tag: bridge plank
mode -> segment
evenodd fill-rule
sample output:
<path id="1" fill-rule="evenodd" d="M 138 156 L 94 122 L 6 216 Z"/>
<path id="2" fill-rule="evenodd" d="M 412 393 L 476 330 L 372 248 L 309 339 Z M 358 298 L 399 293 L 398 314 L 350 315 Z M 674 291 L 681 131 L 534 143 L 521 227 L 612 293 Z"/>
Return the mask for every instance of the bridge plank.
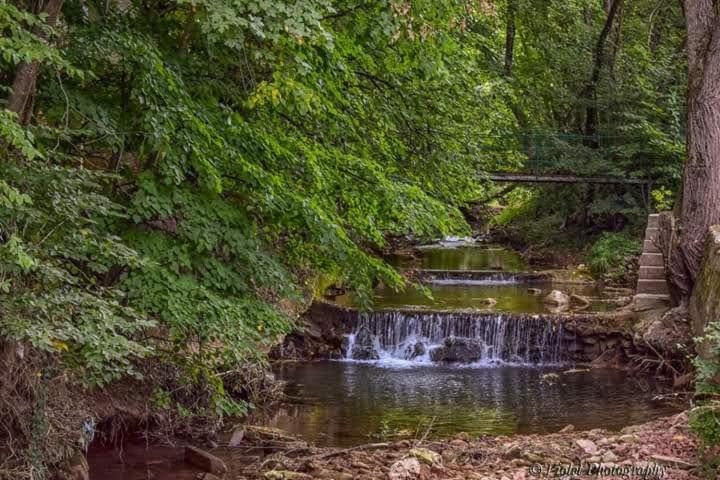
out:
<path id="1" fill-rule="evenodd" d="M 531 183 L 588 183 L 611 184 L 652 184 L 653 180 L 640 178 L 627 178 L 603 176 L 585 176 L 565 175 L 543 174 L 536 175 L 532 174 L 501 172 L 490 172 L 488 178 L 493 181 L 500 182 Z"/>

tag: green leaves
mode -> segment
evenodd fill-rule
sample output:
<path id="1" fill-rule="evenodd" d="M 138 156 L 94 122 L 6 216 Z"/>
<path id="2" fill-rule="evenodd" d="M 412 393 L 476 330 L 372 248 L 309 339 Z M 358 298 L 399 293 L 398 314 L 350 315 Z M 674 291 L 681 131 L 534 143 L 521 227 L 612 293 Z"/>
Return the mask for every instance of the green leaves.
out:
<path id="1" fill-rule="evenodd" d="M 427 239 L 467 230 L 458 207 L 480 189 L 474 179 L 477 163 L 468 118 L 479 118 L 483 109 L 472 91 L 473 48 L 464 49 L 453 22 L 465 14 L 462 5 L 418 2 L 410 14 L 387 2 L 354 3 L 323 0 L 271 1 L 177 0 L 161 10 L 134 1 L 126 9 L 67 1 L 63 14 L 61 51 L 48 47 L 31 58 L 44 62 L 46 73 L 71 72 L 70 63 L 87 71 L 85 77 L 49 75 L 39 86 L 34 127 L 24 130 L 6 113 L 0 126 L 0 135 L 26 158 L 6 165 L 8 182 L 0 184 L 3 227 L 12 233 L 2 239 L 3 290 L 7 293 L 5 333 L 59 359 L 67 367 L 99 384 L 133 370 L 133 361 L 147 354 L 182 368 L 193 382 L 215 388 L 214 405 L 221 411 L 232 408 L 214 371 L 256 358 L 290 328 L 309 279 L 328 273 L 368 302 L 377 281 L 400 288 L 403 277 L 375 256 L 389 236 L 412 235 Z M 15 23 L 7 49 L 10 60 L 29 57 L 16 43 L 44 25 L 13 7 L 2 12 Z M 152 341 L 138 339 L 151 318 L 162 332 Z M 453 77 L 452 69 L 469 71 Z"/>
<path id="2" fill-rule="evenodd" d="M 127 268 L 140 268 L 143 263 L 134 252 L 108 231 L 108 225 L 122 216 L 119 206 L 100 193 L 102 185 L 107 185 L 110 177 L 80 169 L 65 169 L 34 161 L 17 162 L 7 158 L 0 165 L 0 251 L 0 335 L 24 343 L 58 362 L 61 373 L 72 378 L 75 382 L 90 386 L 101 385 L 127 375 L 139 375 L 135 362 L 151 352 L 151 346 L 139 343 L 135 337 L 142 330 L 153 325 L 145 316 L 123 304 L 124 294 L 111 279 Z M 55 369 L 55 362 L 49 362 L 48 368 Z"/>
<path id="3" fill-rule="evenodd" d="M 638 256 L 642 251 L 642 246 L 640 241 L 629 237 L 621 233 L 604 233 L 600 237 L 593 245 L 588 256 L 588 261 L 590 269 L 594 276 L 599 277 L 606 274 L 612 277 L 619 277 L 625 273 L 625 263 L 628 258 Z"/>
<path id="4" fill-rule="evenodd" d="M 35 148 L 32 132 L 22 128 L 18 123 L 16 113 L 4 109 L 0 111 L 0 140 L 10 145 L 21 153 L 22 155 L 31 160 L 35 158 L 41 157 L 40 151 Z M 1 186 L 4 184 L 0 182 L 0 188 L 4 190 L 0 192 L 4 195 L 8 194 L 6 188 Z"/>
<path id="5" fill-rule="evenodd" d="M 178 0 L 161 5 L 132 0 L 127 6 L 67 0 L 56 32 L 48 31 L 41 19 L 5 2 L 0 9 L 6 35 L 0 43 L 0 56 L 9 72 L 19 60 L 41 62 L 32 127 L 22 128 L 8 111 L 0 112 L 0 137 L 20 159 L 4 164 L 0 190 L 2 273 L 0 289 L 5 292 L 13 335 L 24 338 L 71 366 L 91 365 L 102 381 L 120 374 L 110 366 L 148 354 L 183 368 L 191 380 L 216 388 L 216 407 L 225 395 L 214 371 L 252 357 L 288 330 L 313 278 L 329 275 L 369 302 L 374 284 L 402 287 L 402 277 L 377 257 L 392 236 L 426 239 L 469 232 L 460 209 L 488 189 L 479 172 L 498 168 L 517 169 L 544 155 L 558 172 L 642 171 L 637 161 L 649 151 L 660 154 L 652 168 L 671 179 L 679 150 L 681 107 L 674 82 L 679 70 L 670 46 L 677 35 L 663 16 L 658 61 L 652 63 L 643 22 L 656 2 L 640 2 L 628 17 L 632 35 L 624 36 L 613 76 L 605 75 L 598 95 L 608 136 L 631 132 L 637 140 L 613 146 L 606 156 L 574 139 L 586 107 L 582 93 L 592 61 L 592 42 L 603 16 L 600 4 L 520 2 L 512 76 L 504 72 L 506 5 L 483 2 L 312 0 Z M 582 205 L 581 190 L 564 195 L 529 194 L 503 221 L 535 216 L 549 203 L 557 205 L 531 233 L 539 236 L 566 223 L 567 209 Z M 584 209 L 599 217 L 638 210 L 638 200 L 620 191 Z M 520 130 L 564 132 L 525 146 Z M 154 341 L 138 338 L 150 318 L 161 332 Z M 94 341 L 115 343 L 111 361 L 91 346 Z M 609 89 L 611 77 L 626 89 Z M 655 93 L 655 79 L 668 87 Z M 41 42 L 39 32 L 58 42 Z"/>

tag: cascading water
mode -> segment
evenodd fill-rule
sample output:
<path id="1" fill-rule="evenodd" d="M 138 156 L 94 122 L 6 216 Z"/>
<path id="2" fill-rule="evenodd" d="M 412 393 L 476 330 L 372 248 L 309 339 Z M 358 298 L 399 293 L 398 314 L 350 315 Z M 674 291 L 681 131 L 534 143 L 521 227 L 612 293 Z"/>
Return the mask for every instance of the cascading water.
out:
<path id="1" fill-rule="evenodd" d="M 560 323 L 555 323 L 549 315 L 528 315 L 463 312 L 427 312 L 381 311 L 360 315 L 347 339 L 346 348 L 346 359 L 361 360 L 405 360 L 421 362 L 510 363 L 537 364 L 554 364 L 563 363 L 561 343 L 567 337 Z"/>
<path id="2" fill-rule="evenodd" d="M 420 270 L 416 272 L 416 276 L 423 281 L 429 283 L 452 285 L 491 285 L 528 284 L 538 282 L 550 282 L 551 278 L 548 274 L 529 272 L 493 272 L 473 270 Z"/>

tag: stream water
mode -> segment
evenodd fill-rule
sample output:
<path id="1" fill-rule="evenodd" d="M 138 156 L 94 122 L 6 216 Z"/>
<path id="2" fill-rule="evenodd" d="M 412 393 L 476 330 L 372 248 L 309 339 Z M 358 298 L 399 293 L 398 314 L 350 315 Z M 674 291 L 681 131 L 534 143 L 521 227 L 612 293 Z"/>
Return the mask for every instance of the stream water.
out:
<path id="1" fill-rule="evenodd" d="M 530 272 L 518 253 L 495 246 L 458 244 L 418 248 L 414 255 L 395 258 L 396 267 L 434 274 L 425 284 L 430 294 L 413 288 L 399 293 L 382 286 L 376 288 L 372 312 L 362 314 L 348 332 L 343 361 L 284 365 L 276 374 L 288 382 L 288 392 L 295 400 L 270 417 L 266 422 L 322 445 L 351 445 L 383 438 L 416 437 L 428 430 L 430 436 L 443 437 L 463 431 L 471 434 L 552 433 L 569 424 L 581 429 L 600 428 L 616 429 L 676 411 L 652 399 L 667 386 L 652 378 L 641 378 L 611 369 L 573 370 L 566 353 L 573 348 L 574 334 L 564 331 L 561 323 L 552 320 L 558 309 L 547 306 L 542 299 L 553 288 L 585 297 L 591 304 L 583 312 L 603 311 L 614 308 L 611 297 L 593 284 L 558 283 Z M 354 307 L 352 296 L 339 296 L 335 302 Z M 487 297 L 498 302 L 488 306 Z"/>
<path id="2" fill-rule="evenodd" d="M 606 311 L 614 308 L 610 296 L 595 284 L 587 282 L 558 282 L 548 278 L 528 278 L 528 268 L 521 256 L 516 252 L 496 245 L 474 244 L 460 244 L 456 248 L 437 245 L 417 249 L 415 255 L 394 257 L 391 263 L 401 269 L 409 269 L 430 274 L 424 289 L 409 287 L 399 292 L 383 285 L 375 289 L 373 300 L 373 310 L 422 309 L 478 309 L 495 312 L 528 313 L 554 312 L 558 310 L 543 303 L 543 299 L 551 290 L 559 288 L 568 294 L 580 295 L 591 303 L 583 310 L 592 311 Z M 353 295 L 340 295 L 334 301 L 345 306 L 357 306 Z M 493 305 L 487 304 L 490 298 Z"/>
<path id="3" fill-rule="evenodd" d="M 268 424 L 299 435 L 318 444 L 347 446 L 396 438 L 418 438 L 428 431 L 431 438 L 443 438 L 463 431 L 473 435 L 556 432 L 570 423 L 579 429 L 603 428 L 618 429 L 676 411 L 673 407 L 653 401 L 653 396 L 664 388 L 653 379 L 631 377 L 620 371 L 606 369 L 563 373 L 567 368 L 520 367 L 516 366 L 477 367 L 432 365 L 412 365 L 333 362 L 314 362 L 302 364 L 287 364 L 277 371 L 278 376 L 289 381 L 288 393 L 297 399 L 294 403 L 286 405 L 267 420 Z"/>
<path id="4" fill-rule="evenodd" d="M 519 272 L 527 270 L 527 266 L 521 255 L 516 252 L 497 245 L 487 244 L 470 244 L 462 243 L 454 248 L 440 245 L 434 245 L 418 248 L 414 256 L 397 256 L 391 259 L 391 263 L 402 268 L 409 268 L 443 270 L 494 270 L 508 272 Z"/>
<path id="5" fill-rule="evenodd" d="M 543 303 L 543 297 L 558 286 L 550 282 L 536 282 L 531 285 L 504 280 L 483 280 L 455 281 L 440 280 L 448 283 L 431 283 L 427 285 L 429 295 L 422 291 L 411 287 L 403 291 L 397 292 L 383 285 L 375 290 L 373 306 L 375 310 L 419 309 L 478 309 L 497 312 L 528 313 L 553 312 L 553 308 Z M 602 294 L 599 288 L 593 285 L 568 284 L 561 287 L 564 292 L 584 296 L 591 302 L 588 311 L 605 311 L 612 308 L 611 303 Z M 336 302 L 343 305 L 355 306 L 353 298 L 347 295 L 336 298 Z M 487 302 L 490 297 L 497 302 L 489 308 Z M 528 288 L 536 288 L 540 292 L 532 293 Z"/>
<path id="6" fill-rule="evenodd" d="M 571 423 L 578 429 L 604 428 L 617 429 L 678 411 L 676 407 L 659 402 L 654 398 L 667 387 L 654 378 L 632 376 L 621 371 L 605 369 L 574 369 L 565 357 L 575 341 L 553 317 L 555 310 L 543 304 L 543 296 L 553 289 L 584 296 L 591 302 L 583 311 L 600 311 L 612 308 L 608 296 L 594 285 L 560 284 L 526 273 L 527 267 L 517 253 L 494 246 L 472 246 L 460 243 L 418 249 L 413 257 L 397 257 L 394 263 L 400 268 L 435 272 L 426 284 L 430 295 L 413 289 L 397 293 L 381 286 L 375 292 L 375 311 L 361 315 L 348 329 L 343 360 L 278 365 L 276 375 L 287 382 L 288 402 L 274 412 L 258 415 L 254 421 L 285 430 L 320 446 L 349 446 L 367 442 L 426 436 L 437 438 L 466 432 L 472 435 L 555 432 Z M 120 451 L 92 448 L 89 457 L 92 480 L 146 479 L 165 480 L 194 479 L 197 471 L 182 462 L 182 449 L 131 445 Z M 337 297 L 339 304 L 354 305 L 351 296 Z M 226 459 L 235 454 L 226 448 L 220 453 Z"/>

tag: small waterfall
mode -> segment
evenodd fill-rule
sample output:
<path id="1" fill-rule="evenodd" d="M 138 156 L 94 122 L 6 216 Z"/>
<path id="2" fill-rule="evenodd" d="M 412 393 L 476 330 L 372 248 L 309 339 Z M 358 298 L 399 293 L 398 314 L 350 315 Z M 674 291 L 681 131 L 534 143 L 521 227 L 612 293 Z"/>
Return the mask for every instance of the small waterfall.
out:
<path id="1" fill-rule="evenodd" d="M 419 270 L 416 275 L 422 281 L 430 283 L 451 285 L 455 284 L 478 285 L 497 285 L 510 284 L 533 283 L 546 283 L 552 280 L 550 276 L 544 273 L 524 272 L 499 272 L 476 270 Z"/>
<path id="2" fill-rule="evenodd" d="M 561 345 L 565 335 L 561 323 L 553 321 L 550 315 L 500 314 L 471 312 L 430 312 L 380 311 L 359 315 L 352 331 L 347 337 L 345 346 L 347 359 L 364 360 L 405 360 L 421 362 L 508 363 L 539 364 L 557 364 L 563 362 Z"/>

